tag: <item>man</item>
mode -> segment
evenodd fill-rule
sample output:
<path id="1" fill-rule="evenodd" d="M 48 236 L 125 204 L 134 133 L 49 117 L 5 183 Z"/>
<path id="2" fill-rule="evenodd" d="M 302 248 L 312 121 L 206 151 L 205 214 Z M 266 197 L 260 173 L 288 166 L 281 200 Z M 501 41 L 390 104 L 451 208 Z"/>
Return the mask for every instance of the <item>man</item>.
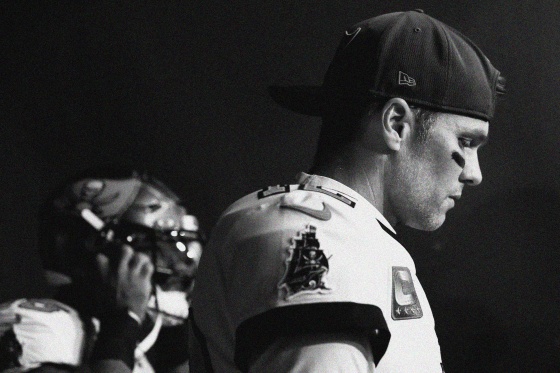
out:
<path id="1" fill-rule="evenodd" d="M 56 298 L 63 303 L 52 300 L 22 300 L 10 303 L 7 308 L 17 320 L 13 327 L 12 345 L 20 344 L 20 354 L 14 358 L 14 368 L 23 370 L 54 365 L 63 370 L 85 364 L 96 372 L 188 372 L 187 327 L 186 323 L 191 293 L 202 248 L 202 239 L 196 217 L 188 214 L 178 197 L 158 180 L 127 169 L 105 168 L 89 171 L 67 183 L 47 202 L 41 215 L 40 236 L 40 249 L 49 282 L 57 287 Z M 64 333 L 70 336 L 75 334 L 73 351 L 68 351 L 66 361 L 55 360 L 43 338 L 48 331 L 51 336 Z M 61 332 L 61 322 L 46 319 L 43 304 L 56 306 L 69 312 L 60 312 L 60 316 L 79 315 L 73 327 Z M 21 308 L 28 303 L 35 304 L 31 313 Z"/>
<path id="2" fill-rule="evenodd" d="M 301 174 L 296 184 L 271 186 L 242 198 L 225 211 L 216 226 L 201 261 L 197 285 L 193 297 L 193 314 L 200 341 L 207 350 L 206 369 L 216 372 L 441 372 L 443 368 L 432 313 L 409 254 L 394 238 L 396 223 L 424 230 L 434 230 L 441 226 L 447 213 L 460 198 L 465 185 L 478 185 L 482 180 L 477 151 L 486 142 L 497 94 L 504 92 L 504 80 L 476 45 L 458 32 L 418 10 L 383 15 L 361 22 L 346 31 L 321 87 L 274 87 L 270 92 L 279 104 L 304 114 L 319 115 L 324 119 L 312 174 Z"/>

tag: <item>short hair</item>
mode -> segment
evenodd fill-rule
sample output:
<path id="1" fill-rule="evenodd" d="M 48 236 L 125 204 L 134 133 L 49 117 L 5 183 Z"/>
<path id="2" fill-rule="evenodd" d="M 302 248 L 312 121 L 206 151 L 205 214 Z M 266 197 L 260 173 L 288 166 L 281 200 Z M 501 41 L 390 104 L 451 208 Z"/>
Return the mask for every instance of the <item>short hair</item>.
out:
<path id="1" fill-rule="evenodd" d="M 411 107 L 411 108 L 415 115 L 415 120 L 417 124 L 416 129 L 414 134 L 421 142 L 425 142 L 429 137 L 432 128 L 438 117 L 440 113 L 432 110 L 420 107 Z"/>
<path id="2" fill-rule="evenodd" d="M 361 120 L 366 113 L 370 115 L 375 112 L 382 109 L 386 101 L 375 100 L 365 104 L 356 103 L 348 106 L 343 110 L 339 110 L 334 106 L 326 114 L 322 116 L 322 125 L 317 146 L 313 168 L 332 159 L 336 152 L 360 136 L 364 130 L 361 125 Z M 415 136 L 422 141 L 427 140 L 431 129 L 437 118 L 438 112 L 418 106 L 410 106 L 415 116 L 416 122 L 420 124 L 415 132 Z"/>

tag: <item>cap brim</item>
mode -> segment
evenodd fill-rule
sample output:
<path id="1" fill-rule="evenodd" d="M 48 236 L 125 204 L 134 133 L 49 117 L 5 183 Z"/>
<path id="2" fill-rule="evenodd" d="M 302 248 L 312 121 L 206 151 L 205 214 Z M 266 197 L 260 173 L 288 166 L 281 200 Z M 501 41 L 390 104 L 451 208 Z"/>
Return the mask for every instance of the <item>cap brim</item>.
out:
<path id="1" fill-rule="evenodd" d="M 323 114 L 325 105 L 323 88 L 320 86 L 270 86 L 268 89 L 269 93 L 273 100 L 281 106 L 292 111 L 305 115 L 316 116 L 320 116 Z"/>

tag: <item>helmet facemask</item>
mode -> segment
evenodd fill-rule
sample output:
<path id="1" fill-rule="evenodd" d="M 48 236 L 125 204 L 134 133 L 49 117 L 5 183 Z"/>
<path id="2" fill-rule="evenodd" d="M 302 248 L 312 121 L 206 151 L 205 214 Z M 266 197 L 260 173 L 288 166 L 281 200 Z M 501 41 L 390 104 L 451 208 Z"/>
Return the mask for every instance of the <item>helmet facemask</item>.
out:
<path id="1" fill-rule="evenodd" d="M 196 217 L 189 215 L 178 197 L 162 183 L 152 178 L 135 176 L 127 179 L 107 179 L 99 178 L 83 179 L 68 186 L 63 196 L 55 201 L 55 208 L 67 215 L 80 216 L 79 220 L 88 222 L 95 238 L 93 245 L 95 251 L 105 254 L 110 260 L 111 266 L 116 267 L 120 259 L 120 245 L 127 244 L 136 251 L 145 253 L 152 258 L 155 270 L 152 279 L 154 295 L 151 304 L 154 312 L 158 312 L 175 314 L 181 322 L 188 312 L 188 304 L 187 299 L 192 289 L 204 241 Z M 92 237 L 88 238 L 84 236 L 84 243 Z"/>

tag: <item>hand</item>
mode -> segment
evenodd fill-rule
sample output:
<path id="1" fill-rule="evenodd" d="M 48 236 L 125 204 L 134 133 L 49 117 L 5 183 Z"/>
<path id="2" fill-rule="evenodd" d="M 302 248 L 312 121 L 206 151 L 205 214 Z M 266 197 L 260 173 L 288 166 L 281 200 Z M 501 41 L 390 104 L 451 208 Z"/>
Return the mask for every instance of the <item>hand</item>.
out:
<path id="1" fill-rule="evenodd" d="M 13 331 L 13 325 L 19 321 L 18 317 L 12 314 L 8 314 L 0 313 L 0 372 L 7 373 L 11 371 L 15 372 L 14 367 L 19 366 L 19 358 L 22 352 L 22 348 Z"/>
<path id="2" fill-rule="evenodd" d="M 4 322 L 3 320 L 1 321 L 0 322 L 0 337 L 7 331 L 11 329 L 14 322 Z"/>
<path id="3" fill-rule="evenodd" d="M 121 259 L 116 270 L 111 271 L 109 260 L 104 254 L 97 254 L 97 263 L 103 279 L 113 292 L 114 301 L 117 308 L 124 308 L 132 312 L 142 320 L 144 319 L 152 288 L 151 279 L 154 269 L 154 267 L 149 257 L 145 254 L 136 252 L 128 245 L 123 245 L 121 249 Z"/>
<path id="4" fill-rule="evenodd" d="M 9 312 L 0 312 L 0 339 L 4 334 L 4 333 L 12 329 L 14 324 L 19 323 L 20 319 L 18 315 L 14 315 L 13 313 Z M 0 310 L 8 308 L 10 306 L 10 302 L 6 302 L 8 303 L 0 304 Z"/>
<path id="5" fill-rule="evenodd" d="M 5 318 L 0 315 L 0 340 L 4 334 L 8 331 L 12 330 L 14 324 L 18 322 L 16 318 L 14 317 L 9 319 Z"/>

